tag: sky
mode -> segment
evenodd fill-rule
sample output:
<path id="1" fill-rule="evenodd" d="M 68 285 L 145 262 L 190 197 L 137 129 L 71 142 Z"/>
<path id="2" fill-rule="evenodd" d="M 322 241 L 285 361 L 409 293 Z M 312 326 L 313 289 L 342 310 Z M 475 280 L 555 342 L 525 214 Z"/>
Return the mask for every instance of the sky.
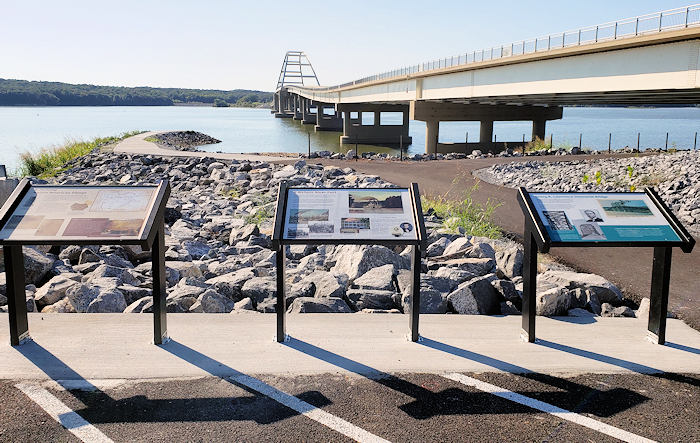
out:
<path id="1" fill-rule="evenodd" d="M 692 4 L 693 0 L 677 1 L 651 0 L 539 0 L 477 1 L 401 0 L 300 1 L 236 0 L 128 0 L 110 1 L 0 0 L 0 78 L 55 81 L 121 86 L 181 87 L 185 88 L 274 90 L 286 50 L 304 50 L 312 63 L 322 85 L 333 85 L 404 66 L 502 44 Z"/>

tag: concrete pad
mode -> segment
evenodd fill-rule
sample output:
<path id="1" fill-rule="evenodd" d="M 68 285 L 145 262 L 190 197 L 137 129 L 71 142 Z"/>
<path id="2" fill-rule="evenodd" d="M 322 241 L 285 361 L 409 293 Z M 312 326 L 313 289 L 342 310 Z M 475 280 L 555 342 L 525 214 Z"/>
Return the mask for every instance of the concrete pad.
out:
<path id="1" fill-rule="evenodd" d="M 168 314 L 171 342 L 161 347 L 152 345 L 152 316 L 147 314 L 52 314 L 30 313 L 29 318 L 32 341 L 14 349 L 9 344 L 7 313 L 0 316 L 0 379 L 144 379 L 211 375 L 266 374 L 291 375 L 337 372 L 369 374 L 377 372 L 522 372 L 533 371 L 551 374 L 658 372 L 700 373 L 700 333 L 678 320 L 669 319 L 667 335 L 670 345 L 659 346 L 645 340 L 646 321 L 621 318 L 571 319 L 537 318 L 539 343 L 529 344 L 519 340 L 520 320 L 518 316 L 500 317 L 444 315 L 421 315 L 422 342 L 407 342 L 408 316 L 396 314 L 301 314 L 288 316 L 288 332 L 293 339 L 283 344 L 274 341 L 275 316 L 268 314 Z"/>
<path id="2" fill-rule="evenodd" d="M 254 161 L 262 161 L 266 162 L 281 161 L 297 161 L 299 158 L 264 155 L 225 153 L 220 153 L 201 151 L 181 151 L 162 148 L 155 143 L 147 141 L 144 139 L 158 134 L 164 131 L 150 131 L 127 138 L 117 144 L 114 148 L 114 152 L 119 153 L 123 153 L 145 155 L 152 155 L 166 157 L 192 157 L 201 158 L 205 157 L 223 160 Z"/>

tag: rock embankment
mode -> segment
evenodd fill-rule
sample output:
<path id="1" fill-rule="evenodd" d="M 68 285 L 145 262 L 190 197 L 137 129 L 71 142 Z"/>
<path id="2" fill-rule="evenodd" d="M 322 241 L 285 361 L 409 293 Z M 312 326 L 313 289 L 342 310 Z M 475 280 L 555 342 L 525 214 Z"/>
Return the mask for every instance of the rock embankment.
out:
<path id="1" fill-rule="evenodd" d="M 516 162 L 496 165 L 476 172 L 478 176 L 488 182 L 515 188 L 523 186 L 530 191 L 552 191 L 569 192 L 590 191 L 608 192 L 641 191 L 645 187 L 653 187 L 671 208 L 679 219 L 694 236 L 700 237 L 700 151 L 685 151 L 675 153 L 619 158 L 598 159 L 586 161 L 549 162 L 539 161 Z"/>
<path id="2" fill-rule="evenodd" d="M 263 162 L 221 162 L 211 158 L 167 158 L 109 153 L 94 153 L 77 160 L 52 182 L 60 184 L 146 184 L 165 178 L 171 180 L 172 192 L 165 215 L 166 229 L 167 312 L 205 312 L 209 313 L 274 312 L 276 299 L 275 256 L 270 237 L 278 183 L 283 179 L 296 186 L 321 187 L 393 187 L 376 176 L 359 174 L 350 169 L 308 164 L 302 160 L 286 167 Z M 30 310 L 45 312 L 118 312 L 133 313 L 152 312 L 150 251 L 128 246 L 25 247 L 26 261 L 27 304 Z M 296 246 L 287 247 L 287 301 L 290 312 L 405 312 L 410 299 L 410 248 L 374 246 Z M 473 237 L 443 231 L 441 220 L 427 215 L 429 239 L 421 277 L 421 313 L 496 314 L 518 314 L 522 304 L 522 246 L 512 241 Z M 537 313 L 541 315 L 635 315 L 616 287 L 599 276 L 576 273 L 558 266 L 543 266 L 538 281 Z M 0 305 L 6 304 L 6 298 L 1 296 Z"/>
<path id="3" fill-rule="evenodd" d="M 174 131 L 161 133 L 152 136 L 160 146 L 169 149 L 184 151 L 196 151 L 198 146 L 220 143 L 221 141 L 210 136 L 196 131 Z"/>

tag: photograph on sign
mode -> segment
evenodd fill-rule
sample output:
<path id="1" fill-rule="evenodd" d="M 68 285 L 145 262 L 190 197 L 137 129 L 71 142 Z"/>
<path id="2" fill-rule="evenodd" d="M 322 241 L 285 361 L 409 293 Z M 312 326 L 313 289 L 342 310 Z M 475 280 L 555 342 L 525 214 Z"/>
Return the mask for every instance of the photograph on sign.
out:
<path id="1" fill-rule="evenodd" d="M 667 241 L 680 241 L 679 237 L 649 197 L 643 193 L 530 193 L 530 198 L 552 241 L 557 242 L 586 242 L 591 241 L 602 242 Z"/>
<path id="2" fill-rule="evenodd" d="M 99 240 L 137 238 L 145 224 L 156 196 L 157 187 L 80 187 L 37 186 L 31 187 L 0 232 L 0 240 L 49 241 L 85 238 L 94 238 Z"/>
<path id="3" fill-rule="evenodd" d="M 324 239 L 328 240 L 351 239 L 390 240 L 417 239 L 410 193 L 408 189 L 402 188 L 370 189 L 293 189 L 288 190 L 283 239 Z"/>

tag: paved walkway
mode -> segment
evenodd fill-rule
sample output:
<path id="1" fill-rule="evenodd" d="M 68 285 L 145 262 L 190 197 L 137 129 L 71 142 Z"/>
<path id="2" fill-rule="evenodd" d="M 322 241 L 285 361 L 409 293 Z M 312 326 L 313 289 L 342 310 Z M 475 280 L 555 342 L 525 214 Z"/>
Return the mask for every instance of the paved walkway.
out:
<path id="1" fill-rule="evenodd" d="M 152 155 L 167 157 L 210 157 L 223 160 L 256 161 L 275 161 L 279 162 L 284 161 L 296 161 L 296 158 L 266 155 L 223 153 L 201 151 L 181 151 L 162 148 L 155 143 L 144 140 L 151 136 L 161 133 L 162 131 L 150 131 L 127 138 L 117 144 L 114 148 L 114 152 L 121 153 Z"/>
<path id="2" fill-rule="evenodd" d="M 476 201 L 484 203 L 489 199 L 503 203 L 494 213 L 494 221 L 506 231 L 522 238 L 524 219 L 518 203 L 516 190 L 483 182 L 472 176 L 473 171 L 499 163 L 533 160 L 530 158 L 488 158 L 488 159 L 417 162 L 353 161 L 322 160 L 323 164 L 354 168 L 360 172 L 378 175 L 388 181 L 405 187 L 411 182 L 418 182 L 422 195 L 445 195 L 456 200 L 464 197 L 464 192 L 479 181 L 479 188 L 472 196 Z M 579 270 L 605 276 L 627 293 L 639 298 L 649 296 L 653 248 L 598 248 L 553 248 L 550 253 Z M 673 253 L 669 309 L 696 329 L 700 331 L 700 279 L 698 273 L 700 269 L 700 247 L 696 247 L 691 254 L 686 254 L 677 249 Z M 563 161 L 580 160 L 604 157 L 600 155 L 591 156 L 581 155 L 576 157 L 544 156 L 536 159 L 548 161 Z M 455 178 L 459 184 L 453 185 Z"/>
<path id="3" fill-rule="evenodd" d="M 538 344 L 526 343 L 519 340 L 521 316 L 420 315 L 421 342 L 414 343 L 407 340 L 409 316 L 401 314 L 300 314 L 287 316 L 287 332 L 293 339 L 281 345 L 274 340 L 276 316 L 271 314 L 168 314 L 168 332 L 173 341 L 161 347 L 152 345 L 152 314 L 29 314 L 30 335 L 35 341 L 15 348 L 9 346 L 8 315 L 0 314 L 0 379 L 75 379 L 77 374 L 86 379 L 135 379 L 209 375 L 232 376 L 240 373 L 269 374 L 378 373 L 405 373 L 483 372 L 538 373 L 572 375 L 584 373 L 650 373 L 655 372 L 700 373 L 700 334 L 679 320 L 669 319 L 666 346 L 655 345 L 646 340 L 646 321 L 632 318 L 536 318 Z M 205 368 L 191 362 L 194 355 L 206 356 L 211 363 Z"/>

